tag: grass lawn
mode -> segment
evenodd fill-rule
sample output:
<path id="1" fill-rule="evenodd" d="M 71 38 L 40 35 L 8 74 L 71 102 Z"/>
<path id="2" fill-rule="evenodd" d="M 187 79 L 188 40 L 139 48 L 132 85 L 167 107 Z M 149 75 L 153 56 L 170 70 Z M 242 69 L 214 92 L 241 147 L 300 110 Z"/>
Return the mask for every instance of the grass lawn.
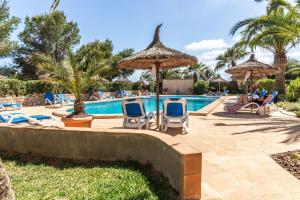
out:
<path id="1" fill-rule="evenodd" d="M 12 155 L 4 152 L 0 152 L 0 157 L 7 171 L 9 172 L 13 187 L 16 194 L 16 199 L 21 200 L 87 200 L 114 200 L 112 199 L 125 200 L 160 199 L 165 200 L 178 199 L 178 195 L 169 185 L 167 179 L 158 173 L 153 171 L 150 166 L 142 166 L 134 161 L 120 162 L 101 162 L 97 161 L 81 162 L 36 157 L 25 155 Z"/>

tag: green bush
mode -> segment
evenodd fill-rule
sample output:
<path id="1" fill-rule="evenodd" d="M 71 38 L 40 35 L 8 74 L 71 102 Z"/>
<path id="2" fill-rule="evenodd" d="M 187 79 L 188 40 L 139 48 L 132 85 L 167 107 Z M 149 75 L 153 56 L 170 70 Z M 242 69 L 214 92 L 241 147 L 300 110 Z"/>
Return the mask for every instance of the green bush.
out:
<path id="1" fill-rule="evenodd" d="M 135 82 L 134 84 L 133 82 L 132 89 L 133 90 L 142 90 L 143 88 L 143 84 L 142 86 L 141 82 Z"/>
<path id="2" fill-rule="evenodd" d="M 201 95 L 207 93 L 209 87 L 209 83 L 206 81 L 201 80 L 197 81 L 194 85 L 194 93 L 198 95 Z"/>
<path id="3" fill-rule="evenodd" d="M 55 93 L 67 92 L 57 83 L 43 81 L 35 80 L 32 80 L 28 81 L 24 81 L 25 89 L 25 95 L 38 94 L 42 94 L 49 91 Z"/>
<path id="4" fill-rule="evenodd" d="M 271 93 L 271 92 L 275 90 L 275 80 L 271 79 L 263 79 L 259 80 L 256 82 L 258 90 L 259 89 L 260 90 L 264 89 Z"/>
<path id="5" fill-rule="evenodd" d="M 300 97 L 300 78 L 298 78 L 290 82 L 289 86 L 288 84 L 286 96 L 289 101 L 297 101 Z"/>
<path id="6" fill-rule="evenodd" d="M 1 97 L 4 97 L 8 95 L 11 96 L 18 96 L 23 95 L 25 90 L 25 85 L 24 87 L 23 81 L 16 79 L 5 79 L 0 81 L 0 88 L 1 92 L 0 93 Z"/>
<path id="7" fill-rule="evenodd" d="M 110 91 L 120 91 L 125 90 L 129 91 L 127 90 L 132 90 L 132 83 L 128 82 L 112 82 L 110 85 Z"/>
<path id="8" fill-rule="evenodd" d="M 24 81 L 16 79 L 3 79 L 5 80 L 0 80 L 0 95 L 1 97 L 12 96 L 19 96 L 23 95 L 26 96 L 34 94 L 40 94 L 44 93 L 48 91 L 56 93 L 63 92 L 67 92 L 61 87 L 60 87 L 58 83 L 47 82 L 43 81 L 36 80 Z"/>
<path id="9" fill-rule="evenodd" d="M 296 116 L 300 118 L 300 111 L 297 111 L 296 114 Z"/>
<path id="10" fill-rule="evenodd" d="M 300 104 L 298 103 L 290 103 L 286 108 L 286 110 L 291 112 L 296 111 L 300 111 Z"/>

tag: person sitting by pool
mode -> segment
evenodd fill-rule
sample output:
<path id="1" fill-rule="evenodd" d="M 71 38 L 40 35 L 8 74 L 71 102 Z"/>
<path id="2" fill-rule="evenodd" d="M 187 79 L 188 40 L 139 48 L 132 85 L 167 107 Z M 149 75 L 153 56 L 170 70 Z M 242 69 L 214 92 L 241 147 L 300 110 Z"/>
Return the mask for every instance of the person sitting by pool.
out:
<path id="1" fill-rule="evenodd" d="M 260 92 L 261 93 L 257 92 L 257 98 L 255 98 L 251 101 L 257 103 L 258 105 L 262 105 L 264 101 L 268 96 L 268 91 L 264 89 Z"/>

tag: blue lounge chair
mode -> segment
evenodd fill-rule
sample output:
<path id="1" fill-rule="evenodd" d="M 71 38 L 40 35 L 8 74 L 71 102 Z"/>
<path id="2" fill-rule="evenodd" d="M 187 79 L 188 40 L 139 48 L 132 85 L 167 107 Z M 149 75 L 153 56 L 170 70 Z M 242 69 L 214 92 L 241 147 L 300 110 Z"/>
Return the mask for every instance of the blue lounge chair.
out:
<path id="1" fill-rule="evenodd" d="M 36 115 L 28 116 L 24 114 L 20 113 L 1 113 L 0 116 L 0 121 L 1 123 L 12 124 L 20 124 L 25 123 L 44 126 L 50 127 L 54 125 L 56 121 L 56 118 L 51 116 L 40 115 Z M 51 122 L 47 124 L 46 124 L 42 122 L 44 120 L 51 120 Z"/>
<path id="2" fill-rule="evenodd" d="M 59 104 L 62 106 L 62 102 L 59 97 L 50 92 L 45 92 L 43 96 L 44 96 L 45 105 L 50 105 L 55 107 L 58 103 Z"/>
<path id="3" fill-rule="evenodd" d="M 144 103 L 142 100 L 138 99 L 129 99 L 131 100 L 126 100 L 122 101 L 122 108 L 124 116 L 123 123 L 123 127 L 126 128 L 136 128 L 140 129 L 146 125 L 146 129 L 149 129 L 149 125 L 150 121 L 154 116 L 152 112 L 151 112 L 147 114 L 145 110 Z"/>
<path id="4" fill-rule="evenodd" d="M 57 95 L 60 100 L 61 103 L 73 104 L 74 103 L 74 99 L 70 98 L 64 94 L 62 93 Z"/>
<path id="5" fill-rule="evenodd" d="M 19 110 L 22 108 L 22 105 L 20 104 L 4 103 L 2 104 L 0 104 L 0 110 L 4 111 Z"/>
<path id="6" fill-rule="evenodd" d="M 161 120 L 161 124 L 163 132 L 167 132 L 168 127 L 179 128 L 183 128 L 185 132 L 188 132 L 189 122 L 189 116 L 187 110 L 187 104 L 185 99 L 182 99 L 175 98 L 171 99 L 168 99 L 164 100 L 163 107 L 163 111 Z"/>

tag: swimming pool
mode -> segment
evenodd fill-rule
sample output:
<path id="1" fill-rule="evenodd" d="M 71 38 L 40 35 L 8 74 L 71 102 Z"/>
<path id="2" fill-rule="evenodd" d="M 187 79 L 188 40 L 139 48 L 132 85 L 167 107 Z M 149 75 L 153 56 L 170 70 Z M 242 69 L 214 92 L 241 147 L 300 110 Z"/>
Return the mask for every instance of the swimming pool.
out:
<path id="1" fill-rule="evenodd" d="M 122 114 L 122 109 L 121 104 L 122 100 L 112 100 L 114 101 L 109 101 L 93 103 L 89 103 L 84 106 L 86 106 L 85 110 L 87 114 L 96 115 L 117 114 Z M 186 99 L 187 103 L 187 107 L 188 111 L 197 111 L 219 98 L 219 97 L 197 96 L 160 96 L 160 108 L 162 111 L 162 106 L 164 99 L 171 98 L 182 98 Z M 155 95 L 150 97 L 141 97 L 141 98 L 144 102 L 146 112 L 156 111 L 156 99 Z M 68 112 L 72 112 L 74 110 L 68 110 Z"/>

